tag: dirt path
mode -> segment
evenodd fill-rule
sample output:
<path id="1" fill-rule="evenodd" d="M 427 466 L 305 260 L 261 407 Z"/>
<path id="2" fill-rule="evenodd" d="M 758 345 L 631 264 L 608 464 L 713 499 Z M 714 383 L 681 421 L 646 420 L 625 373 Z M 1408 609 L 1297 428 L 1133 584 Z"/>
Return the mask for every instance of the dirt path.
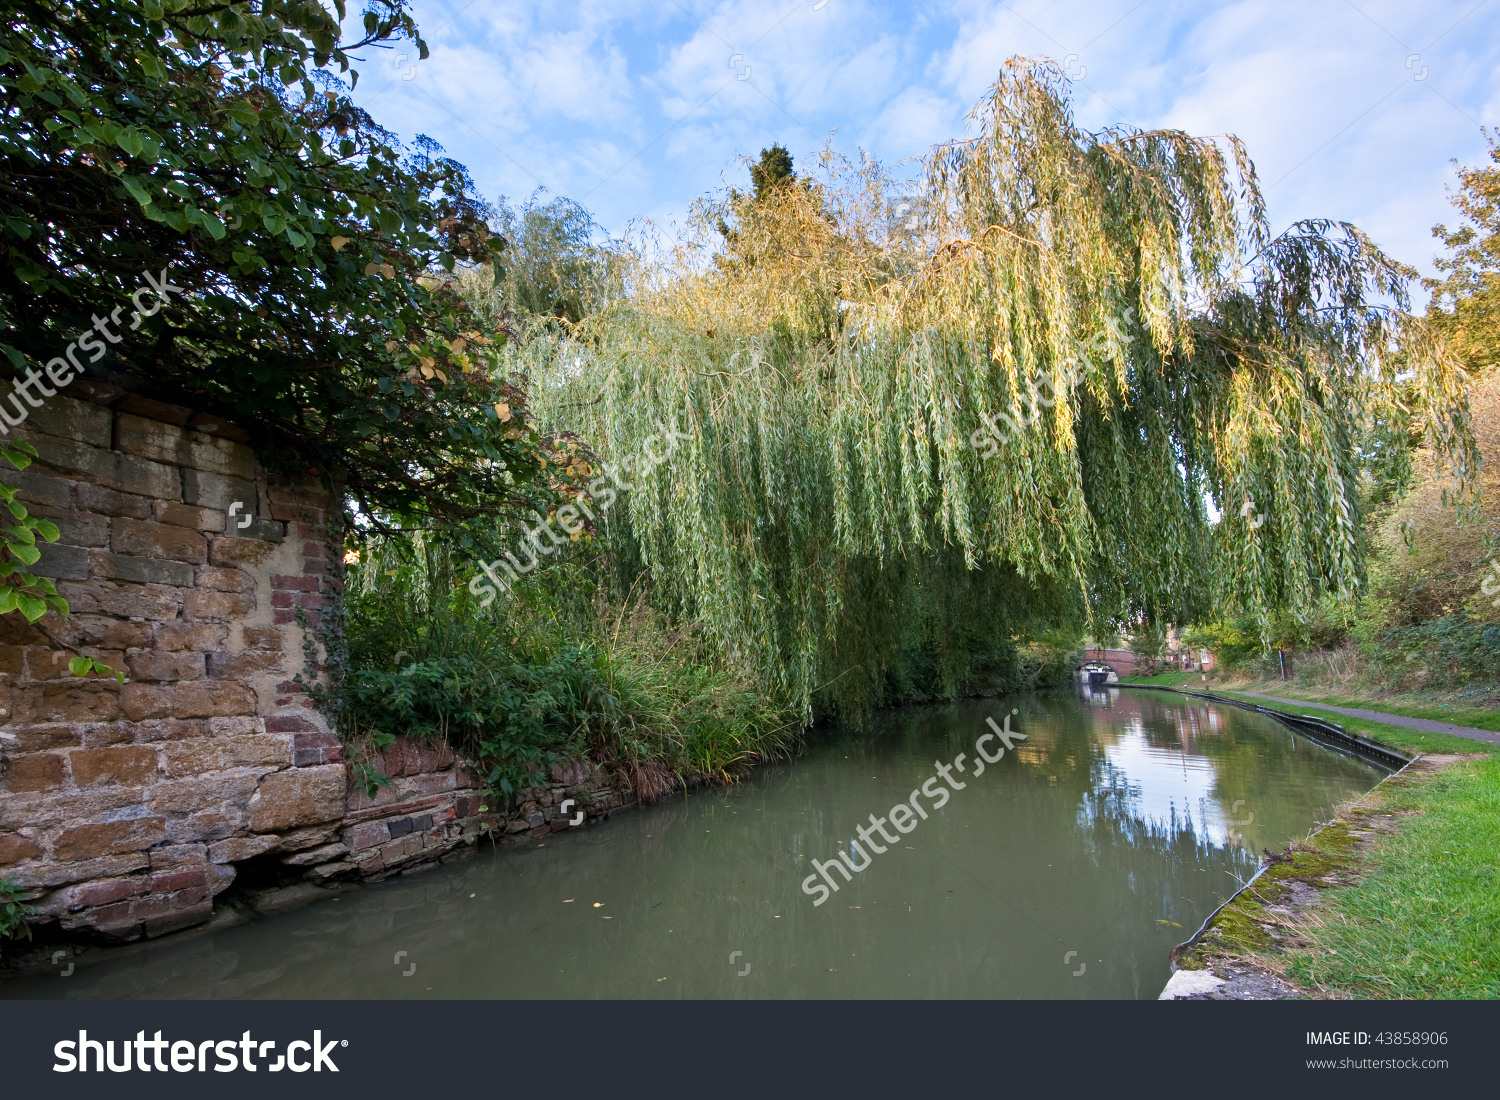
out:
<path id="1" fill-rule="evenodd" d="M 1416 718 L 1367 709 L 1342 707 L 1304 699 L 1294 699 L 1256 692 L 1222 688 L 1239 695 L 1298 706 L 1315 707 L 1353 717 L 1380 722 L 1390 725 L 1428 732 L 1448 734 L 1500 745 L 1500 732 L 1457 725 L 1435 720 Z"/>

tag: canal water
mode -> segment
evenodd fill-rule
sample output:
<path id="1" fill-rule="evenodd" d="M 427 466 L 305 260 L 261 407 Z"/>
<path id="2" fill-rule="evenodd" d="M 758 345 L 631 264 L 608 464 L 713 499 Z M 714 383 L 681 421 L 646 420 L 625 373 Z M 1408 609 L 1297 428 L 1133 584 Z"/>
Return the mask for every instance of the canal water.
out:
<path id="1" fill-rule="evenodd" d="M 1168 954 L 1254 871 L 1261 848 L 1278 849 L 1387 774 L 1379 765 L 1310 742 L 1262 715 L 1166 693 L 1086 689 L 1076 694 L 1021 696 L 888 712 L 863 731 L 816 730 L 801 758 L 764 768 L 733 788 L 698 791 L 500 852 L 484 845 L 472 859 L 348 891 L 297 911 L 229 928 L 79 956 L 73 974 L 42 973 L 0 984 L 0 998 L 1155 998 L 1169 977 Z M 976 773 L 978 751 L 992 759 L 1003 745 L 986 720 L 1010 733 L 1011 750 Z M 847 877 L 829 864 L 842 850 L 860 871 Z"/>

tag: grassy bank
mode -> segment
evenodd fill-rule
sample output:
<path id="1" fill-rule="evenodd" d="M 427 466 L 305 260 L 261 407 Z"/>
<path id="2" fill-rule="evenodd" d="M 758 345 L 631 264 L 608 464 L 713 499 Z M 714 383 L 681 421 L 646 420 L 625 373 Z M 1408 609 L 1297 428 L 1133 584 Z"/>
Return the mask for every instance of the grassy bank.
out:
<path id="1" fill-rule="evenodd" d="M 1500 732 L 1500 709 L 1446 703 L 1414 703 L 1396 702 L 1386 699 L 1373 700 L 1345 694 L 1319 694 L 1302 689 L 1282 690 L 1277 684 L 1241 685 L 1242 690 L 1264 692 L 1326 705 L 1370 709 L 1401 716 L 1433 720 Z"/>
<path id="2" fill-rule="evenodd" d="M 1395 715 L 1433 720 L 1500 732 L 1500 708 L 1477 706 L 1426 699 L 1391 698 L 1383 694 L 1374 697 L 1344 692 L 1324 692 L 1304 686 L 1273 681 L 1233 681 L 1232 691 L 1253 691 L 1328 705 L 1375 710 Z"/>
<path id="3" fill-rule="evenodd" d="M 1500 758 L 1491 757 L 1426 757 L 1364 798 L 1342 808 L 1329 826 L 1291 848 L 1214 920 L 1200 943 L 1179 961 L 1187 969 L 1250 964 L 1296 983 L 1310 996 L 1393 998 L 1500 998 L 1500 939 L 1493 934 L 1500 921 L 1500 835 L 1493 826 L 1500 809 Z"/>
<path id="4" fill-rule="evenodd" d="M 1277 684 L 1244 683 L 1235 681 L 1232 688 L 1211 677 L 1205 685 L 1198 672 L 1165 672 L 1151 677 L 1128 677 L 1125 682 L 1190 690 L 1205 690 L 1222 696 L 1242 698 L 1259 706 L 1288 713 L 1312 715 L 1367 735 L 1379 743 L 1406 753 L 1500 753 L 1500 746 L 1444 733 L 1408 729 L 1369 719 L 1350 716 L 1316 705 L 1319 701 L 1329 705 L 1372 710 L 1399 716 L 1423 718 L 1500 731 L 1500 712 L 1491 709 L 1458 707 L 1439 709 L 1389 704 L 1385 700 L 1347 697 L 1312 699 L 1306 691 L 1284 690 Z M 1246 696 L 1244 691 L 1261 691 L 1289 698 L 1310 700 L 1305 707 Z"/>
<path id="5" fill-rule="evenodd" d="M 1446 734 L 1406 729 L 1309 705 L 1298 706 L 1251 699 L 1213 679 L 1205 684 L 1200 673 L 1169 672 L 1131 681 L 1245 698 L 1269 709 L 1320 716 L 1419 758 L 1410 769 L 1340 810 L 1330 824 L 1276 858 L 1256 882 L 1216 916 L 1199 944 L 1178 962 L 1184 969 L 1216 969 L 1223 975 L 1259 969 L 1296 984 L 1310 996 L 1398 998 L 1500 998 L 1500 880 L 1500 746 Z M 1321 702 L 1497 729 L 1496 714 L 1477 708 L 1424 708 L 1340 696 Z M 1284 692 L 1278 684 L 1235 685 L 1307 699 L 1307 691 Z"/>

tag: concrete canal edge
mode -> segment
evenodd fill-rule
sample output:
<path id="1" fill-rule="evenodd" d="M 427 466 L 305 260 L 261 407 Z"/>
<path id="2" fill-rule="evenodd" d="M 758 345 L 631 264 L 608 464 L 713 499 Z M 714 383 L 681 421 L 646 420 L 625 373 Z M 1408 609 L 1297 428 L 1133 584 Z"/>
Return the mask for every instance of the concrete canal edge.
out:
<path id="1" fill-rule="evenodd" d="M 1225 975 L 1208 966 L 1179 969 L 1178 962 L 1188 958 L 1223 914 L 1235 911 L 1236 903 L 1272 868 L 1296 862 L 1296 854 L 1290 853 L 1264 861 L 1243 885 L 1219 906 L 1188 939 L 1172 948 L 1172 974 L 1157 999 L 1164 1002 L 1179 999 L 1235 999 L 1239 1001 L 1273 1001 L 1299 995 L 1298 989 L 1260 966 L 1231 960 L 1218 960 L 1218 967 Z M 1262 713 L 1314 741 L 1370 759 L 1395 769 L 1355 802 L 1362 803 L 1421 759 L 1422 755 L 1409 757 L 1335 723 L 1306 714 L 1291 714 L 1238 699 L 1155 684 L 1117 684 L 1122 687 L 1192 696 Z M 1333 821 L 1318 822 L 1308 835 L 1308 841 L 1341 819 L 1337 814 Z"/>
<path id="2" fill-rule="evenodd" d="M 1286 999 L 1302 996 L 1303 992 L 1251 960 L 1227 956 L 1221 944 L 1208 945 L 1207 937 L 1218 939 L 1221 926 L 1232 925 L 1231 934 L 1241 935 L 1257 918 L 1245 910 L 1246 895 L 1252 894 L 1268 912 L 1289 918 L 1319 902 L 1324 890 L 1346 884 L 1338 878 L 1370 847 L 1374 832 L 1394 832 L 1394 824 L 1376 830 L 1367 812 L 1381 800 L 1383 786 L 1412 770 L 1436 771 L 1452 759 L 1441 755 L 1419 756 L 1385 777 L 1368 792 L 1337 810 L 1329 822 L 1318 822 L 1305 839 L 1266 860 L 1240 889 L 1216 909 L 1191 938 L 1173 948 L 1169 958 L 1174 971 L 1159 999 Z M 1356 829 L 1354 819 L 1359 816 L 1367 818 Z M 1198 963 L 1179 968 L 1179 963 Z"/>
<path id="3" fill-rule="evenodd" d="M 1295 715 L 1242 700 L 1213 694 L 1160 685 L 1121 683 L 1109 686 L 1139 690 L 1165 691 L 1198 698 L 1257 712 L 1272 718 L 1315 741 L 1371 758 L 1385 766 L 1403 769 L 1415 759 L 1387 747 L 1378 744 L 1362 733 L 1349 731 L 1339 725 L 1311 715 Z"/>

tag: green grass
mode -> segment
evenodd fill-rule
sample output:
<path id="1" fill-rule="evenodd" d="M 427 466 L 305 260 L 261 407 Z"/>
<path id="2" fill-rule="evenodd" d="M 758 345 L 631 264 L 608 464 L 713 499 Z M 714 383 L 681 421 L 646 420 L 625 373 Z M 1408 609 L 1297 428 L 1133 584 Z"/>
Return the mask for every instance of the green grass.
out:
<path id="1" fill-rule="evenodd" d="M 1500 998 L 1500 865 L 1500 758 L 1455 766 L 1427 780 L 1392 787 L 1385 808 L 1413 813 L 1398 831 L 1380 839 L 1371 855 L 1372 868 L 1358 886 L 1330 891 L 1321 927 L 1309 931 L 1314 948 L 1293 958 L 1288 969 L 1298 981 L 1356 995 L 1389 998 Z"/>

